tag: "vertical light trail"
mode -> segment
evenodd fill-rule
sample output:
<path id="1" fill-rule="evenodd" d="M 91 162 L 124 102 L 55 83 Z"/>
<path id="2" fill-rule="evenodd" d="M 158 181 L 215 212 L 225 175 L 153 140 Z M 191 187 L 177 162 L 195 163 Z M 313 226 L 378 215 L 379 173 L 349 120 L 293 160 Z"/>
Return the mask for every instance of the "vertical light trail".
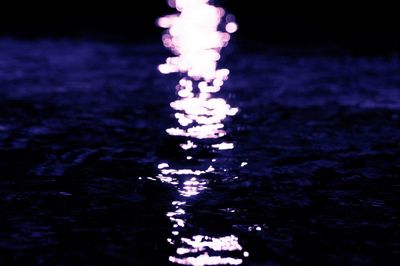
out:
<path id="1" fill-rule="evenodd" d="M 166 130 L 169 135 L 183 137 L 185 141 L 179 146 L 186 151 L 198 148 L 197 140 L 205 139 L 216 140 L 209 148 L 215 150 L 229 150 L 234 148 L 233 144 L 218 140 L 226 135 L 223 122 L 227 117 L 236 115 L 239 109 L 231 107 L 223 98 L 213 97 L 215 93 L 219 92 L 230 73 L 228 69 L 218 69 L 218 62 L 221 57 L 221 50 L 228 45 L 232 33 L 236 31 L 238 27 L 232 15 L 227 15 L 224 9 L 210 4 L 208 0 L 168 0 L 169 5 L 177 10 L 177 14 L 169 15 L 158 19 L 157 24 L 166 30 L 162 37 L 163 45 L 171 50 L 174 56 L 168 57 L 164 64 L 159 65 L 158 69 L 162 74 L 175 73 L 181 73 L 182 77 L 176 87 L 179 99 L 170 104 L 179 125 Z M 158 164 L 159 173 L 157 179 L 175 186 L 180 196 L 179 200 L 172 202 L 172 210 L 166 214 L 173 224 L 172 236 L 167 241 L 176 247 L 176 253 L 168 258 L 171 262 L 184 265 L 218 265 L 223 264 L 238 265 L 243 262 L 242 257 L 248 256 L 248 252 L 244 251 L 237 236 L 230 234 L 223 236 L 192 235 L 185 233 L 188 221 L 185 209 L 190 198 L 197 196 L 204 190 L 208 189 L 209 180 L 203 176 L 215 172 L 214 165 L 217 159 L 213 159 L 207 164 L 194 169 L 193 164 L 186 169 L 181 165 L 178 169 L 165 162 Z M 187 156 L 188 161 L 192 160 L 192 156 Z"/>
<path id="2" fill-rule="evenodd" d="M 167 58 L 165 63 L 158 67 L 160 72 L 165 74 L 176 72 L 184 74 L 177 87 L 178 94 L 181 98 L 170 105 L 176 111 L 175 115 L 181 127 L 166 129 L 170 135 L 183 136 L 202 139 L 209 138 L 218 138 L 225 135 L 222 122 L 226 117 L 235 115 L 239 109 L 230 107 L 223 98 L 212 98 L 213 93 L 220 91 L 221 87 L 228 78 L 230 71 L 226 69 L 218 69 L 217 64 L 221 56 L 221 51 L 223 47 L 227 46 L 230 39 L 230 34 L 236 31 L 238 27 L 234 20 L 233 15 L 226 15 L 224 9 L 210 5 L 208 0 L 170 0 L 169 5 L 177 9 L 180 13 L 159 18 L 157 22 L 159 26 L 167 29 L 162 38 L 164 46 L 170 49 L 176 55 Z"/>

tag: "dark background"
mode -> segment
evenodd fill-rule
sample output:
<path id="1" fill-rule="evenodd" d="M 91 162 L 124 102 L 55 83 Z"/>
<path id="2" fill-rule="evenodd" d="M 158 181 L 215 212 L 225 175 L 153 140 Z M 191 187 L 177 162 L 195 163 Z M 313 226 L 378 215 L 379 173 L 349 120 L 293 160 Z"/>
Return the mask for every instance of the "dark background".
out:
<path id="1" fill-rule="evenodd" d="M 167 243 L 173 229 L 171 221 L 166 214 L 174 210 L 170 202 L 181 199 L 179 191 L 183 184 L 175 186 L 144 178 L 159 176 L 158 163 L 165 162 L 179 169 L 206 169 L 212 164 L 217 171 L 199 177 L 207 181 L 207 188 L 187 202 L 185 209 L 187 222 L 178 237 L 236 235 L 244 249 L 250 254 L 246 265 L 399 265 L 400 251 L 400 185 L 400 59 L 393 51 L 399 51 L 398 8 L 381 3 L 357 4 L 323 1 L 318 4 L 260 0 L 227 0 L 219 3 L 237 16 L 240 28 L 229 48 L 221 61 L 221 66 L 228 67 L 232 74 L 218 95 L 240 110 L 238 115 L 224 121 L 228 135 L 223 138 L 197 141 L 198 149 L 184 151 L 177 146 L 188 138 L 169 136 L 164 129 L 178 126 L 170 102 L 179 99 L 174 90 L 180 77 L 176 75 L 161 75 L 156 68 L 171 53 L 160 44 L 161 30 L 154 26 L 156 18 L 175 11 L 167 7 L 165 0 L 133 0 L 122 3 L 111 1 L 102 3 L 55 1 L 49 4 L 31 0 L 30 4 L 13 0 L 0 4 L 0 265 L 164 265 L 178 248 Z M 351 54 L 318 54 L 325 45 L 364 52 L 388 52 L 388 57 Z M 218 151 L 211 146 L 218 141 L 234 143 L 235 150 Z M 264 50 L 241 50 L 258 46 Z M 247 167 L 239 167 L 242 162 L 248 162 Z M 258 224 L 262 231 L 252 230 Z"/>
<path id="2" fill-rule="evenodd" d="M 235 14 L 240 25 L 240 30 L 237 35 L 239 40 L 271 44 L 309 45 L 332 44 L 351 49 L 377 51 L 398 50 L 400 46 L 398 28 L 400 21 L 395 4 L 389 4 L 381 2 L 361 3 L 350 2 L 344 3 L 336 1 L 321 1 L 317 4 L 308 2 L 296 3 L 285 1 L 254 1 L 223 0 L 214 2 Z M 154 26 L 156 18 L 174 11 L 163 0 L 147 1 L 104 2 L 91 3 L 86 1 L 82 3 L 59 1 L 51 3 L 39 2 L 30 3 L 16 2 L 12 4 L 3 4 L 0 8 L 0 35 L 23 38 L 52 37 L 80 37 L 110 41 L 120 41 L 139 42 L 151 40 L 159 40 L 161 30 Z"/>

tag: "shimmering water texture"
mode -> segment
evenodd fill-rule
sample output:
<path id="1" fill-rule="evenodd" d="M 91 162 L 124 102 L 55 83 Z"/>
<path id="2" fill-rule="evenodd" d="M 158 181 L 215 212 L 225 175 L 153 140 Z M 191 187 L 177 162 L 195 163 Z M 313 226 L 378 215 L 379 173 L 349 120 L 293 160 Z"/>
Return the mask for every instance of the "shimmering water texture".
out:
<path id="1" fill-rule="evenodd" d="M 222 119 L 224 135 L 215 139 L 169 135 L 165 130 L 171 128 L 189 129 L 198 122 L 183 127 L 173 115 L 178 112 L 168 104 L 183 99 L 173 93 L 183 74 L 160 75 L 154 68 L 165 59 L 165 48 L 158 43 L 142 45 L 91 42 L 83 40 L 13 40 L 0 38 L 0 207 L 0 265 L 170 265 L 169 259 L 187 263 L 211 261 L 242 261 L 243 265 L 397 265 L 400 260 L 400 185 L 400 62 L 399 57 L 358 56 L 325 52 L 315 49 L 296 52 L 270 46 L 260 50 L 238 50 L 223 57 L 231 72 L 221 91 L 213 94 L 213 98 L 222 98 L 233 108 L 239 108 L 239 114 Z"/>
<path id="2" fill-rule="evenodd" d="M 172 210 L 167 214 L 173 225 L 171 237 L 166 240 L 176 248 L 176 252 L 169 257 L 170 262 L 186 265 L 217 265 L 221 264 L 238 265 L 243 262 L 243 257 L 250 255 L 242 247 L 237 236 L 224 232 L 220 235 L 211 235 L 194 227 L 187 229 L 187 223 L 190 216 L 185 209 L 191 204 L 191 200 L 205 190 L 209 189 L 208 184 L 215 178 L 226 178 L 229 174 L 230 169 L 218 169 L 216 158 L 211 158 L 199 160 L 194 150 L 199 149 L 220 151 L 218 160 L 224 160 L 223 151 L 234 150 L 234 143 L 225 142 L 222 138 L 227 135 L 225 122 L 227 118 L 237 114 L 238 109 L 229 105 L 226 100 L 216 95 L 230 74 L 228 69 L 218 69 L 217 63 L 221 57 L 221 49 L 227 46 L 230 39 L 230 33 L 237 31 L 237 26 L 232 15 L 226 15 L 224 9 L 210 4 L 208 0 L 178 0 L 169 2 L 170 6 L 176 8 L 180 13 L 163 17 L 158 20 L 158 26 L 168 29 L 162 37 L 163 44 L 174 53 L 175 57 L 168 57 L 165 63 L 159 66 L 159 71 L 164 74 L 178 72 L 181 77 L 176 87 L 176 91 L 179 98 L 170 104 L 178 125 L 165 130 L 170 135 L 179 138 L 179 148 L 187 151 L 186 161 L 180 162 L 163 162 L 158 165 L 160 172 L 157 178 L 162 181 L 174 186 L 178 192 L 176 200 L 172 202 Z"/>

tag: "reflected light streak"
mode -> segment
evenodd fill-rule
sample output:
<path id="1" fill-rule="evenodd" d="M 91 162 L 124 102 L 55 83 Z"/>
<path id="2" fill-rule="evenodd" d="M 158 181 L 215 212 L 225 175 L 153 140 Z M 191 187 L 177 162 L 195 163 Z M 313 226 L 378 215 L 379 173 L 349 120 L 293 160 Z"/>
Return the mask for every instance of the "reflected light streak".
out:
<path id="1" fill-rule="evenodd" d="M 232 14 L 226 14 L 224 9 L 209 4 L 209 0 L 168 0 L 168 4 L 177 10 L 177 14 L 165 16 L 158 19 L 157 24 L 166 30 L 162 37 L 162 41 L 165 47 L 171 50 L 174 55 L 166 59 L 165 63 L 158 66 L 158 70 L 163 74 L 174 73 L 181 73 L 183 76 L 176 87 L 176 93 L 180 98 L 170 103 L 179 126 L 166 129 L 167 133 L 172 136 L 188 137 L 187 142 L 179 145 L 184 150 L 196 149 L 201 144 L 195 143 L 195 139 L 218 139 L 226 135 L 224 127 L 224 120 L 237 114 L 238 109 L 230 106 L 224 98 L 212 97 L 221 90 L 221 88 L 228 79 L 230 73 L 229 69 L 218 69 L 218 62 L 221 57 L 221 49 L 227 46 L 232 34 L 239 29 Z M 168 212 L 167 216 L 173 224 L 172 237 L 167 239 L 169 243 L 177 247 L 176 254 L 169 257 L 170 262 L 185 265 L 218 265 L 223 264 L 238 265 L 242 263 L 239 252 L 243 252 L 236 236 L 232 235 L 217 237 L 198 235 L 190 237 L 183 237 L 184 229 L 187 225 L 187 220 L 190 216 L 185 211 L 188 202 L 179 200 L 172 203 L 173 211 Z M 213 159 L 207 169 L 187 169 L 183 167 L 179 169 L 173 168 L 167 163 L 158 164 L 159 173 L 157 177 L 160 181 L 172 184 L 177 190 L 181 198 L 186 200 L 197 195 L 202 191 L 208 188 L 209 181 L 204 175 L 215 172 Z M 211 145 L 211 149 L 228 150 L 235 148 L 233 143 L 223 142 Z M 188 160 L 194 157 L 186 156 Z"/>
<path id="2" fill-rule="evenodd" d="M 188 76 L 197 80 L 201 78 L 208 82 L 217 79 L 217 62 L 220 58 L 220 50 L 227 45 L 230 39 L 230 33 L 237 31 L 237 25 L 233 20 L 227 23 L 224 30 L 220 31 L 219 29 L 222 19 L 225 14 L 224 9 L 210 5 L 208 0 L 175 0 L 168 3 L 178 10 L 179 14 L 165 16 L 157 20 L 157 25 L 168 30 L 162 37 L 162 40 L 165 47 L 170 48 L 176 56 L 167 58 L 166 63 L 159 66 L 160 72 L 165 73 L 179 72 L 188 74 Z"/>
<path id="3" fill-rule="evenodd" d="M 171 168 L 167 163 L 161 163 L 157 166 L 161 173 L 156 176 L 162 182 L 168 183 L 176 186 L 178 191 L 181 196 L 186 197 L 190 197 L 198 194 L 203 190 L 207 189 L 207 180 L 200 177 L 205 174 L 215 172 L 214 166 L 210 165 L 206 170 L 194 169 L 175 169 Z"/>
<path id="4" fill-rule="evenodd" d="M 199 236 L 193 236 L 192 239 L 184 238 L 180 239 L 183 240 L 181 241 L 196 249 L 202 249 L 207 247 L 215 251 L 231 251 L 242 250 L 242 248 L 238 242 L 238 238 L 234 236 L 233 235 L 219 238 L 210 237 L 198 235 Z"/>
<path id="5" fill-rule="evenodd" d="M 181 195 L 185 197 L 189 197 L 197 195 L 203 190 L 207 189 L 207 183 L 206 181 L 198 180 L 194 177 L 189 180 L 184 182 L 183 184 L 184 184 L 183 188 L 178 190 Z"/>
<path id="6" fill-rule="evenodd" d="M 223 264 L 238 265 L 242 263 L 242 259 L 229 257 L 213 256 L 209 256 L 207 251 L 242 251 L 242 246 L 238 243 L 238 239 L 236 236 L 232 235 L 218 238 L 199 235 L 197 235 L 190 238 L 181 238 L 181 242 L 186 246 L 177 249 L 176 253 L 181 256 L 191 254 L 194 256 L 190 257 L 185 257 L 181 258 L 177 256 L 170 256 L 170 261 L 176 263 L 187 265 L 216 265 Z M 197 256 L 194 255 L 200 253 L 204 253 Z"/>
<path id="7" fill-rule="evenodd" d="M 234 144 L 233 143 L 229 143 L 223 142 L 221 143 L 212 145 L 213 148 L 215 148 L 219 150 L 229 150 L 234 148 Z"/>
<path id="8" fill-rule="evenodd" d="M 175 56 L 167 58 L 165 63 L 158 67 L 159 71 L 164 74 L 178 72 L 187 75 L 181 79 L 177 87 L 177 94 L 182 98 L 171 103 L 171 107 L 177 111 L 175 115 L 180 127 L 166 129 L 167 133 L 174 136 L 181 136 L 202 139 L 216 139 L 226 135 L 222 121 L 229 116 L 233 116 L 238 112 L 238 108 L 232 108 L 223 98 L 212 98 L 212 94 L 220 91 L 221 87 L 228 78 L 229 74 L 229 69 L 217 69 L 217 63 L 221 57 L 220 53 L 223 47 L 227 46 L 230 39 L 230 34 L 235 32 L 238 28 L 233 15 L 225 15 L 224 9 L 210 5 L 208 0 L 169 0 L 169 5 L 176 8 L 180 13 L 162 17 L 156 22 L 159 26 L 166 29 L 166 33 L 162 37 L 163 44 L 173 52 Z"/>
<path id="9" fill-rule="evenodd" d="M 243 262 L 241 258 L 214 256 L 209 256 L 208 252 L 238 252 L 243 250 L 242 246 L 239 243 L 237 237 L 233 235 L 221 237 L 212 237 L 200 235 L 197 235 L 190 238 L 181 237 L 179 241 L 180 246 L 176 249 L 176 256 L 170 256 L 169 260 L 174 263 L 185 265 L 219 265 L 221 264 L 238 265 Z M 186 221 L 184 218 L 185 212 L 181 207 L 187 203 L 180 201 L 176 201 L 172 203 L 176 210 L 166 214 L 174 224 L 175 230 L 171 233 L 175 236 L 179 235 L 179 231 L 175 229 L 185 227 Z M 175 241 L 170 238 L 166 240 L 171 244 L 176 245 Z M 243 254 L 245 257 L 249 255 L 246 251 Z"/>
<path id="10" fill-rule="evenodd" d="M 180 147 L 185 150 L 187 150 L 197 148 L 197 145 L 193 143 L 194 142 L 188 140 L 185 144 L 180 144 Z"/>
<path id="11" fill-rule="evenodd" d="M 223 121 L 229 116 L 234 116 L 238 112 L 238 108 L 232 108 L 223 98 L 216 98 L 202 97 L 198 97 L 191 96 L 187 97 L 183 97 L 180 99 L 171 103 L 171 107 L 177 111 L 175 115 L 181 127 L 167 129 L 167 133 L 174 136 L 182 136 L 200 139 L 215 138 L 219 138 L 227 134 L 224 128 Z"/>
<path id="12" fill-rule="evenodd" d="M 168 257 L 171 262 L 183 265 L 196 265 L 200 266 L 205 265 L 223 265 L 221 264 L 230 265 L 238 265 L 242 264 L 243 260 L 229 257 L 213 256 L 209 256 L 206 252 L 205 254 L 195 257 L 179 258 L 172 256 Z"/>

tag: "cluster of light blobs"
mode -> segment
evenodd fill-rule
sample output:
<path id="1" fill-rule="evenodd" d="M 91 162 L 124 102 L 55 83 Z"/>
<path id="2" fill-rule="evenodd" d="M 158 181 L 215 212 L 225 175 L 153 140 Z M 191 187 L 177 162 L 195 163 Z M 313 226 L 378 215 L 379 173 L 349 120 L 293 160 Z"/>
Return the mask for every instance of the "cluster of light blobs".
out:
<path id="1" fill-rule="evenodd" d="M 178 263 L 184 265 L 218 265 L 223 264 L 238 265 L 242 263 L 242 259 L 233 257 L 211 256 L 206 252 L 204 252 L 208 250 L 213 251 L 241 251 L 242 249 L 241 245 L 238 242 L 238 238 L 233 235 L 221 237 L 211 237 L 199 235 L 190 238 L 181 238 L 182 243 L 186 245 L 186 247 L 181 247 L 177 249 L 177 255 L 197 254 L 201 253 L 200 255 L 196 256 L 185 257 L 171 256 L 170 259 L 171 262 Z M 247 255 L 247 252 L 244 252 L 244 255 Z"/>
<path id="2" fill-rule="evenodd" d="M 157 166 L 160 172 L 156 177 L 162 182 L 168 183 L 177 186 L 182 185 L 178 189 L 179 194 L 184 197 L 189 197 L 197 195 L 203 190 L 207 189 L 207 181 L 200 176 L 215 171 L 215 170 L 211 165 L 206 169 L 202 170 L 198 169 L 194 170 L 190 169 L 174 169 L 170 167 L 168 163 L 161 163 Z M 181 180 L 182 182 L 177 181 Z"/>
<path id="3" fill-rule="evenodd" d="M 178 88 L 178 94 L 181 98 L 175 101 L 170 104 L 173 109 L 176 110 L 175 117 L 179 123 L 180 127 L 171 128 L 167 129 L 168 134 L 176 136 L 182 136 L 200 139 L 205 139 L 220 138 L 226 134 L 223 123 L 222 122 L 229 116 L 234 116 L 238 111 L 238 109 L 232 107 L 222 98 L 215 98 L 211 97 L 211 89 L 216 89 L 216 87 L 208 86 L 200 81 L 199 86 L 200 93 L 197 95 L 193 92 L 192 81 L 184 79 L 182 79 Z"/>
<path id="4" fill-rule="evenodd" d="M 227 45 L 230 39 L 230 34 L 236 31 L 238 27 L 232 15 L 226 15 L 224 9 L 210 5 L 208 0 L 170 0 L 169 4 L 180 12 L 174 15 L 170 15 L 160 18 L 157 22 L 159 26 L 168 29 L 162 38 L 164 46 L 170 49 L 176 56 L 167 58 L 166 62 L 159 66 L 159 71 L 164 74 L 176 72 L 182 73 L 187 76 L 182 78 L 177 86 L 177 94 L 182 98 L 171 103 L 171 107 L 176 110 L 175 116 L 179 123 L 180 127 L 166 129 L 169 135 L 191 137 L 201 139 L 222 137 L 226 134 L 222 121 L 228 116 L 233 116 L 238 112 L 238 108 L 232 108 L 223 98 L 212 98 L 212 94 L 220 91 L 221 87 L 228 78 L 229 74 L 229 69 L 217 69 L 217 63 L 220 58 L 221 49 Z"/>
<path id="5" fill-rule="evenodd" d="M 244 257 L 248 257 L 248 252 L 244 251 L 236 236 L 232 235 L 217 237 L 213 237 L 201 235 L 196 235 L 190 238 L 184 237 L 180 237 L 180 230 L 186 226 L 187 220 L 187 215 L 185 209 L 187 201 L 174 201 L 172 204 L 174 210 L 167 213 L 167 216 L 173 224 L 173 228 L 172 233 L 173 237 L 166 240 L 171 244 L 177 246 L 176 255 L 169 257 L 170 262 L 183 265 L 237 265 L 242 264 L 243 260 L 239 257 L 241 252 Z M 206 189 L 208 181 L 201 176 L 207 173 L 211 173 L 215 171 L 214 167 L 211 165 L 206 169 L 174 169 L 167 163 L 161 163 L 157 165 L 160 172 L 157 177 L 161 181 L 177 186 L 179 194 L 186 199 L 197 195 L 202 191 Z M 223 142 L 214 148 L 223 149 L 232 149 L 232 144 Z M 209 255 L 216 252 L 222 252 L 225 256 Z M 188 148 L 192 148 L 193 143 L 189 141 L 183 145 L 188 145 Z M 228 255 L 228 252 L 234 252 L 236 255 L 232 253 Z M 174 240 L 175 236 L 179 238 Z"/>
<path id="6" fill-rule="evenodd" d="M 218 265 L 222 264 L 239 265 L 244 261 L 240 258 L 217 256 L 210 256 L 209 253 L 216 252 L 242 252 L 244 257 L 248 257 L 249 253 L 243 250 L 242 246 L 238 242 L 239 240 L 236 236 L 232 235 L 220 237 L 212 237 L 200 235 L 196 235 L 191 238 L 181 238 L 180 241 L 182 246 L 176 249 L 176 256 L 170 256 L 169 259 L 171 262 L 183 265 Z M 176 227 L 180 226 L 184 227 L 184 220 L 176 217 L 186 214 L 179 207 L 186 202 L 175 202 L 176 210 L 177 211 L 169 213 L 170 219 L 175 222 Z M 172 239 L 168 240 L 173 243 Z"/>
<path id="7" fill-rule="evenodd" d="M 200 145 L 194 139 L 218 139 L 226 135 L 223 122 L 227 117 L 236 115 L 238 109 L 230 106 L 223 98 L 213 97 L 215 93 L 219 92 L 231 73 L 228 69 L 218 69 L 218 62 L 220 58 L 222 48 L 227 46 L 231 36 L 238 28 L 233 15 L 226 14 L 224 9 L 209 4 L 209 0 L 168 0 L 168 4 L 177 10 L 178 14 L 169 15 L 158 19 L 157 24 L 166 30 L 162 37 L 163 45 L 173 52 L 174 56 L 168 57 L 164 64 L 159 65 L 158 69 L 162 74 L 177 73 L 183 74 L 176 88 L 179 99 L 169 104 L 175 111 L 174 115 L 179 125 L 166 130 L 169 135 L 186 137 L 187 141 L 179 146 L 184 150 L 196 149 Z M 162 182 L 176 186 L 179 194 L 185 201 L 180 200 L 172 202 L 173 211 L 166 213 L 173 225 L 172 237 L 166 240 L 177 247 L 176 254 L 169 257 L 170 262 L 186 265 L 216 265 L 223 264 L 238 265 L 242 263 L 241 254 L 246 258 L 249 254 L 243 250 L 236 236 L 232 235 L 217 237 L 198 235 L 190 237 L 184 237 L 182 233 L 187 225 L 186 200 L 197 195 L 202 191 L 208 189 L 209 180 L 203 176 L 215 172 L 214 168 L 211 163 L 195 169 L 189 169 L 182 167 L 172 167 L 167 163 L 158 164 L 159 173 L 156 177 Z M 211 148 L 219 150 L 229 150 L 235 148 L 233 143 L 222 142 L 213 144 Z M 187 160 L 192 160 L 193 156 L 187 156 Z M 215 255 L 219 251 L 221 256 Z"/>
<path id="8" fill-rule="evenodd" d="M 208 82 L 215 80 L 217 72 L 217 62 L 220 58 L 220 50 L 227 45 L 230 39 L 230 33 L 237 31 L 237 26 L 232 15 L 225 16 L 224 9 L 208 4 L 209 0 L 173 0 L 169 2 L 170 6 L 175 7 L 179 12 L 179 14 L 165 16 L 157 20 L 157 24 L 163 28 L 168 29 L 162 38 L 164 46 L 172 50 L 176 57 L 171 57 L 167 58 L 166 63 L 159 66 L 160 73 L 171 73 L 176 72 L 187 73 L 189 77 L 196 79 L 203 79 Z M 224 16 L 226 25 L 224 29 L 220 30 L 220 25 Z"/>

